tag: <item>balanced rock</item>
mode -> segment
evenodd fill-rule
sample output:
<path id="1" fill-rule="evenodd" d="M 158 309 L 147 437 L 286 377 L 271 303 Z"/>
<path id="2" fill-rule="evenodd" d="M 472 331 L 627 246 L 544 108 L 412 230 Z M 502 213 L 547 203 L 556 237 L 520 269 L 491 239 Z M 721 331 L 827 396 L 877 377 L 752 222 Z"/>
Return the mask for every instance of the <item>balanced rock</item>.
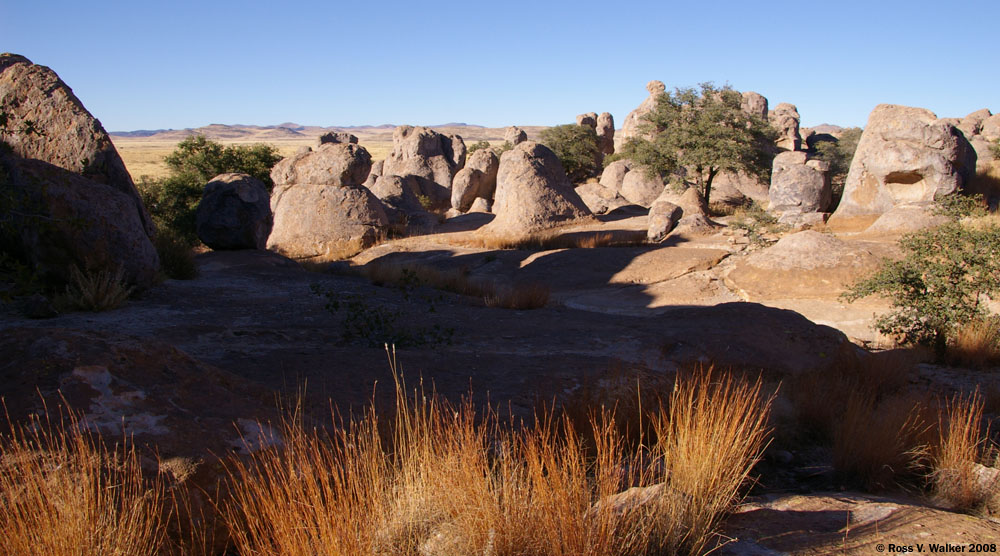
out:
<path id="1" fill-rule="evenodd" d="M 630 139 L 639 138 L 640 134 L 639 129 L 644 116 L 654 110 L 658 97 L 664 94 L 666 88 L 662 82 L 654 80 L 649 82 L 646 87 L 649 95 L 638 107 L 627 115 L 620 131 L 615 138 L 615 150 L 620 151 L 622 145 Z"/>
<path id="2" fill-rule="evenodd" d="M 467 212 L 476 198 L 492 199 L 496 188 L 497 173 L 499 169 L 499 159 L 492 149 L 479 149 L 470 156 L 466 166 L 457 173 L 453 181 L 451 195 L 451 207 L 463 212 Z"/>
<path id="3" fill-rule="evenodd" d="M 842 200 L 830 221 L 839 226 L 849 226 L 848 221 L 870 217 L 869 221 L 896 206 L 907 204 L 929 202 L 960 189 L 974 172 L 976 165 L 976 153 L 964 136 L 954 125 L 938 121 L 932 112 L 919 108 L 883 104 L 876 107 L 871 114 L 860 140 L 846 179 Z"/>
<path id="4" fill-rule="evenodd" d="M 597 126 L 597 119 L 598 117 L 596 113 L 590 112 L 591 113 L 581 114 L 576 116 L 576 121 L 577 125 L 589 127 L 596 130 Z"/>
<path id="5" fill-rule="evenodd" d="M 550 149 L 538 143 L 528 141 L 520 144 L 502 155 L 500 159 L 493 211 L 497 217 L 483 228 L 484 232 L 500 235 L 521 235 L 553 227 L 577 219 L 591 216 L 591 212 L 574 190 L 559 159 Z"/>
<path id="6" fill-rule="evenodd" d="M 828 176 L 829 163 L 818 160 L 808 160 L 805 151 L 787 151 L 778 154 L 773 161 L 771 183 L 769 194 L 769 211 L 775 213 L 784 213 L 793 212 L 798 213 L 823 212 L 828 211 L 832 196 L 830 180 Z"/>
<path id="7" fill-rule="evenodd" d="M 601 152 L 605 155 L 609 155 L 615 152 L 614 138 L 615 134 L 614 120 L 610 113 L 604 111 L 597 119 L 597 124 L 596 131 L 598 139 L 598 145 Z"/>
<path id="8" fill-rule="evenodd" d="M 515 146 L 527 140 L 527 134 L 520 128 L 516 126 L 510 126 L 505 129 L 504 141 L 514 146 Z"/>
<path id="9" fill-rule="evenodd" d="M 7 117 L 7 129 L 20 130 L 29 125 L 35 132 L 5 134 L 2 138 L 16 156 L 42 161 L 81 175 L 91 181 L 106 185 L 122 193 L 132 201 L 130 212 L 135 212 L 147 236 L 154 236 L 155 227 L 122 160 L 100 122 L 90 114 L 68 86 L 48 67 L 34 64 L 25 57 L 4 52 L 0 57 L 0 105 Z"/>
<path id="10" fill-rule="evenodd" d="M 116 272 L 120 267 L 126 280 L 143 287 L 152 284 L 159 268 L 159 259 L 133 198 L 115 187 L 95 181 L 47 162 L 8 155 L 0 157 L 0 182 L 6 177 L 6 186 L 10 188 L 12 205 L 8 214 L 12 221 L 16 245 L 38 274 L 47 280 L 64 283 L 70 280 L 72 269 Z"/>
<path id="11" fill-rule="evenodd" d="M 372 245 L 389 222 L 384 206 L 375 195 L 361 184 L 368 175 L 371 165 L 370 156 L 364 148 L 354 144 L 328 143 L 301 158 L 297 155 L 281 161 L 272 171 L 271 177 L 275 184 L 271 197 L 273 228 L 267 243 L 268 249 L 291 258 L 325 261 L 348 257 Z"/>
<path id="12" fill-rule="evenodd" d="M 741 92 L 742 99 L 741 102 L 741 109 L 746 113 L 750 115 L 755 116 L 767 121 L 768 117 L 768 102 L 767 98 L 760 94 L 752 91 Z"/>
<path id="13" fill-rule="evenodd" d="M 328 133 L 321 135 L 318 140 L 318 144 L 321 145 L 328 143 L 345 143 L 358 144 L 358 138 L 352 134 L 345 132 L 328 132 Z"/>
<path id="14" fill-rule="evenodd" d="M 196 213 L 196 232 L 200 240 L 213 250 L 243 249 L 265 249 L 272 225 L 272 218 L 269 193 L 264 183 L 250 175 L 239 173 L 227 173 L 215 177 L 206 185 Z"/>
<path id="15" fill-rule="evenodd" d="M 792 151 L 800 150 L 801 144 L 801 138 L 799 133 L 800 117 L 796 107 L 788 103 L 781 103 L 772 110 L 767 115 L 769 123 L 778 131 L 778 138 L 775 144 L 780 148 Z"/>
<path id="16" fill-rule="evenodd" d="M 420 184 L 421 194 L 427 197 L 434 206 L 442 206 L 450 203 L 452 181 L 456 173 L 464 166 L 466 150 L 463 140 L 459 136 L 445 135 L 425 127 L 399 126 L 393 132 L 393 149 L 383 163 L 383 175 L 393 175 L 403 177 L 414 176 Z"/>

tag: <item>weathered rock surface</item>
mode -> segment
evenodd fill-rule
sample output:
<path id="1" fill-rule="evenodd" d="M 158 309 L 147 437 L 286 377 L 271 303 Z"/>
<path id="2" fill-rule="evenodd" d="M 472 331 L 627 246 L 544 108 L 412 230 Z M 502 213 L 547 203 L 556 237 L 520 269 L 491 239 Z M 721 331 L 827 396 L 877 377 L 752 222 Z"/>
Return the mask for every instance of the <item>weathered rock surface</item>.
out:
<path id="1" fill-rule="evenodd" d="M 938 122 L 934 114 L 924 109 L 882 104 L 873 110 L 860 140 L 847 177 L 842 199 L 831 220 L 831 224 L 843 226 L 853 221 L 859 222 L 867 216 L 877 216 L 898 205 L 928 202 L 961 189 L 975 170 L 976 164 L 975 152 L 962 133 L 952 125 Z"/>
<path id="2" fill-rule="evenodd" d="M 451 195 L 451 206 L 459 211 L 466 212 L 477 197 L 492 199 L 496 188 L 497 173 L 499 169 L 499 159 L 492 149 L 481 149 L 476 151 L 470 156 L 466 166 L 457 173 L 453 181 Z"/>
<path id="3" fill-rule="evenodd" d="M 321 135 L 318 140 L 318 145 L 322 145 L 328 143 L 339 143 L 358 144 L 358 138 L 354 135 L 347 132 L 328 132 L 328 133 Z"/>
<path id="4" fill-rule="evenodd" d="M 270 196 L 264 183 L 250 175 L 238 173 L 227 173 L 215 177 L 206 185 L 196 213 L 196 233 L 203 243 L 214 250 L 237 249 L 265 249 L 272 225 L 272 215 L 270 207 Z"/>
<path id="5" fill-rule="evenodd" d="M 597 126 L 597 119 L 598 117 L 596 113 L 590 112 L 591 113 L 581 114 L 576 116 L 576 121 L 577 125 L 589 127 L 596 130 Z"/>
<path id="6" fill-rule="evenodd" d="M 369 189 L 382 203 L 387 216 L 392 226 L 404 232 L 424 234 L 432 230 L 437 221 L 436 216 L 428 212 L 417 197 L 418 185 L 415 178 L 411 176 L 405 178 L 397 176 L 379 176 L 373 186 Z"/>
<path id="7" fill-rule="evenodd" d="M 620 194 L 631 203 L 646 207 L 650 207 L 665 189 L 665 185 L 662 179 L 657 175 L 650 176 L 644 168 L 638 167 L 625 173 L 621 183 Z"/>
<path id="8" fill-rule="evenodd" d="M 504 141 L 511 144 L 512 146 L 516 146 L 522 142 L 527 141 L 527 134 L 520 128 L 516 126 L 510 126 L 506 128 L 504 136 Z"/>
<path id="9" fill-rule="evenodd" d="M 501 156 L 497 179 L 497 185 L 493 207 L 496 218 L 484 228 L 484 232 L 498 234 L 523 234 L 548 228 L 591 215 L 591 212 L 575 192 L 558 157 L 546 146 L 533 142 L 524 142 Z"/>
<path id="10" fill-rule="evenodd" d="M 121 268 L 127 280 L 142 287 L 152 284 L 159 268 L 159 259 L 133 198 L 116 187 L 91 180 L 81 175 L 46 162 L 8 155 L 0 157 L 0 173 L 6 176 L 13 195 L 11 211 L 18 246 L 39 274 L 46 279 L 64 283 L 69 282 L 73 266 L 82 270 L 111 271 Z"/>
<path id="11" fill-rule="evenodd" d="M 155 231 L 155 227 L 140 198 L 132 179 L 108 135 L 98 120 L 90 114 L 68 86 L 50 68 L 31 63 L 28 59 L 15 54 L 3 53 L 0 57 L 0 106 L 8 116 L 7 128 L 18 131 L 30 121 L 37 133 L 9 133 L 1 137 L 19 157 L 39 160 L 81 175 L 92 181 L 109 186 L 128 197 L 146 235 L 152 237 Z"/>
<path id="12" fill-rule="evenodd" d="M 980 133 L 983 137 L 989 141 L 995 141 L 1000 138 L 1000 114 L 995 114 L 983 121 Z"/>
<path id="13" fill-rule="evenodd" d="M 372 163 L 372 166 L 367 178 L 366 179 L 363 184 L 365 187 L 370 189 L 375 184 L 377 179 L 382 175 L 384 160 L 379 160 Z"/>
<path id="14" fill-rule="evenodd" d="M 598 138 L 598 145 L 601 151 L 605 155 L 609 155 L 615 153 L 615 145 L 614 141 L 615 131 L 615 127 L 613 118 L 611 114 L 607 112 L 603 112 L 597 119 L 597 124 L 596 131 Z"/>
<path id="15" fill-rule="evenodd" d="M 772 110 L 767 115 L 770 124 L 777 130 L 779 134 L 776 145 L 780 148 L 792 151 L 800 150 L 801 146 L 801 138 L 799 132 L 799 126 L 801 119 L 795 106 L 788 103 L 781 103 Z"/>
<path id="16" fill-rule="evenodd" d="M 979 135 L 982 131 L 983 125 L 992 115 L 989 109 L 984 108 L 969 114 L 960 120 L 961 121 L 956 125 L 963 133 L 968 140 L 974 135 Z"/>
<path id="17" fill-rule="evenodd" d="M 773 161 L 771 183 L 769 191 L 769 211 L 775 213 L 797 212 L 795 213 L 824 212 L 829 209 L 832 194 L 830 181 L 828 176 L 829 163 L 818 160 L 807 160 L 806 152 L 796 151 L 787 151 L 778 154 Z"/>
<path id="18" fill-rule="evenodd" d="M 599 183 L 588 182 L 575 187 L 575 191 L 584 203 L 594 214 L 605 214 L 620 207 L 631 204 L 625 198 L 620 195 L 614 190 L 604 186 Z"/>
<path id="19" fill-rule="evenodd" d="M 617 192 L 621 191 L 625 176 L 632 170 L 633 164 L 631 160 L 626 159 L 622 159 L 613 162 L 605 167 L 600 178 L 599 183 L 603 186 Z"/>
<path id="20" fill-rule="evenodd" d="M 639 130 L 643 117 L 654 109 L 657 101 L 657 98 L 665 92 L 665 85 L 660 81 L 655 80 L 649 82 L 646 87 L 649 95 L 638 107 L 627 115 L 623 123 L 620 131 L 615 137 L 615 150 L 620 151 L 622 145 L 630 139 L 637 138 L 640 136 Z"/>
<path id="21" fill-rule="evenodd" d="M 767 98 L 760 94 L 752 91 L 741 92 L 742 98 L 741 107 L 744 112 L 758 117 L 765 121 L 768 119 L 768 102 Z"/>
<path id="22" fill-rule="evenodd" d="M 296 154 L 281 160 L 272 169 L 270 176 L 276 186 L 299 184 L 306 184 L 340 186 L 345 185 L 360 185 L 366 181 L 372 166 L 371 158 L 367 150 L 355 144 L 345 143 L 324 143 L 315 150 Z"/>
<path id="23" fill-rule="evenodd" d="M 683 213 L 682 208 L 669 201 L 658 199 L 651 206 L 648 217 L 648 224 L 647 239 L 651 242 L 658 242 L 663 240 L 673 229 L 681 218 Z"/>
<path id="24" fill-rule="evenodd" d="M 444 135 L 425 127 L 399 126 L 393 132 L 393 149 L 384 161 L 382 175 L 411 176 L 416 177 L 420 185 L 422 195 L 426 195 L 434 206 L 447 206 L 450 202 L 451 194 L 450 190 L 455 173 L 463 167 L 465 162 L 466 148 L 461 137 Z"/>
<path id="25" fill-rule="evenodd" d="M 904 205 L 893 208 L 879 216 L 878 219 L 865 231 L 870 233 L 881 234 L 907 233 L 941 225 L 949 221 L 946 216 L 935 214 L 931 204 L 924 205 Z"/>

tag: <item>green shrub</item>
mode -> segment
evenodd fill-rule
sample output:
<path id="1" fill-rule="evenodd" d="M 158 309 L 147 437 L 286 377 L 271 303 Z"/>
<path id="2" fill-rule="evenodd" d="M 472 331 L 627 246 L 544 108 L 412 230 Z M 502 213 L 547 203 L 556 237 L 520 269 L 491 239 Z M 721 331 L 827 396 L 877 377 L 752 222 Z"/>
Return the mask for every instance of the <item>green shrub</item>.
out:
<path id="1" fill-rule="evenodd" d="M 467 154 L 470 155 L 474 152 L 478 150 L 487 149 L 491 147 L 490 143 L 486 141 L 482 140 L 468 146 L 467 150 Z"/>
<path id="2" fill-rule="evenodd" d="M 546 129 L 541 132 L 541 142 L 552 150 L 560 159 L 568 176 L 573 183 L 580 183 L 591 177 L 595 176 L 600 169 L 601 154 L 596 133 L 591 127 L 572 124 L 567 124 Z"/>
<path id="3" fill-rule="evenodd" d="M 224 146 L 201 136 L 192 136 L 179 143 L 175 151 L 166 157 L 165 161 L 171 170 L 171 175 L 165 178 L 156 179 L 143 176 L 137 184 L 143 202 L 153 217 L 159 229 L 191 245 L 198 243 L 195 228 L 195 213 L 205 186 L 211 179 L 220 174 L 233 172 L 246 173 L 262 181 L 270 189 L 274 186 L 269 174 L 272 167 L 282 158 L 275 147 L 265 144 Z"/>
<path id="4" fill-rule="evenodd" d="M 813 149 L 815 158 L 828 162 L 831 166 L 829 172 L 834 198 L 839 199 L 842 194 L 847 175 L 863 130 L 859 127 L 844 129 L 837 141 L 819 141 L 814 144 Z"/>
<path id="5" fill-rule="evenodd" d="M 876 319 L 876 327 L 883 333 L 898 337 L 902 343 L 933 344 L 939 356 L 944 354 L 948 339 L 953 337 L 958 327 L 964 323 L 989 317 L 984 306 L 985 296 L 995 297 L 1000 290 L 1000 227 L 995 222 L 965 225 L 959 222 L 951 222 L 937 228 L 923 230 L 904 236 L 899 243 L 905 255 L 900 261 L 886 261 L 874 275 L 855 284 L 844 296 L 848 301 L 877 294 L 890 298 L 892 311 Z"/>

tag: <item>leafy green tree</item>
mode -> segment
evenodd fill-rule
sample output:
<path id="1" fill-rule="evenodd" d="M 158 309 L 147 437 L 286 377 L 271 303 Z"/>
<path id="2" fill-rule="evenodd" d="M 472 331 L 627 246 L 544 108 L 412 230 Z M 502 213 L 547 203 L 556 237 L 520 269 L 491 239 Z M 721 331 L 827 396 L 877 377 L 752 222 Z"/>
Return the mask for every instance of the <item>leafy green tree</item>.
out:
<path id="1" fill-rule="evenodd" d="M 903 343 L 933 344 L 939 355 L 944 353 L 947 339 L 953 336 L 958 325 L 989 316 L 984 306 L 984 296 L 994 297 L 1000 290 L 1000 227 L 995 224 L 972 224 L 953 221 L 939 227 L 920 231 L 904 236 L 899 243 L 905 254 L 901 260 L 886 262 L 874 275 L 855 284 L 844 296 L 849 301 L 877 294 L 890 298 L 892 310 L 876 320 L 876 327 L 883 333 L 900 337 Z"/>
<path id="2" fill-rule="evenodd" d="M 834 198 L 840 198 L 852 160 L 863 130 L 860 128 L 854 127 L 843 130 L 839 139 L 835 141 L 818 141 L 813 145 L 814 157 L 830 163 L 830 175 Z"/>
<path id="3" fill-rule="evenodd" d="M 640 126 L 641 138 L 628 141 L 623 147 L 624 156 L 646 167 L 647 171 L 666 177 L 686 174 L 709 202 L 713 181 L 723 171 L 741 171 L 768 180 L 774 151 L 773 144 L 777 134 L 766 121 L 741 109 L 742 95 L 730 87 L 715 88 L 711 83 L 702 83 L 699 90 L 692 88 L 679 88 L 659 96 L 654 109 L 644 116 Z"/>
<path id="4" fill-rule="evenodd" d="M 558 157 L 562 163 L 572 183 L 578 183 L 596 175 L 599 170 L 602 158 L 595 130 L 591 127 L 573 124 L 565 124 L 543 130 L 540 135 L 541 142 L 552 150 Z"/>
<path id="5" fill-rule="evenodd" d="M 270 190 L 273 186 L 270 176 L 270 169 L 282 158 L 275 147 L 265 144 L 225 146 L 201 136 L 192 136 L 179 143 L 176 149 L 164 159 L 171 171 L 171 176 L 159 179 L 142 178 L 137 184 L 143 201 L 162 232 L 174 235 L 191 244 L 197 241 L 195 230 L 195 213 L 205 185 L 218 174 L 233 172 L 246 173 L 262 181 Z"/>

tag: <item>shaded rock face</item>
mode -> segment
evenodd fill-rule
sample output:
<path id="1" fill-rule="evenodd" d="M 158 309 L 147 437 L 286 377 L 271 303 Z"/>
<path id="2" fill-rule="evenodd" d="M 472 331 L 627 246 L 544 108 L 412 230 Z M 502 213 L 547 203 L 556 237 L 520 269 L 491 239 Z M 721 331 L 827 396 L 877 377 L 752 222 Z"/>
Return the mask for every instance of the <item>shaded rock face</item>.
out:
<path id="1" fill-rule="evenodd" d="M 30 119 L 39 133 L 19 134 L 7 134 L 2 138 L 19 157 L 39 160 L 81 175 L 91 181 L 109 186 L 129 198 L 142 228 L 150 238 L 155 234 L 155 227 L 140 198 L 132 179 L 102 125 L 86 109 L 68 86 L 49 68 L 31 63 L 27 58 L 13 54 L 0 54 L 0 109 L 8 115 L 8 129 L 19 130 Z"/>
<path id="2" fill-rule="evenodd" d="M 609 112 L 605 112 L 598 116 L 597 121 L 596 133 L 598 138 L 598 144 L 599 148 L 604 155 L 609 155 L 615 153 L 615 145 L 614 141 L 615 131 L 614 121 L 612 116 Z"/>
<path id="3" fill-rule="evenodd" d="M 768 118 L 768 102 L 767 98 L 760 94 L 752 91 L 741 92 L 742 99 L 741 104 L 741 108 L 745 113 L 756 116 L 766 121 Z"/>
<path id="4" fill-rule="evenodd" d="M 345 132 L 328 132 L 328 133 L 321 135 L 318 140 L 318 144 L 321 145 L 328 143 L 341 143 L 358 144 L 358 138 L 352 134 Z"/>
<path id="5" fill-rule="evenodd" d="M 196 213 L 196 232 L 200 240 L 213 250 L 243 249 L 265 249 L 272 225 L 272 215 L 270 205 L 270 196 L 264 183 L 249 175 L 238 173 L 227 173 L 215 177 L 206 185 Z"/>
<path id="6" fill-rule="evenodd" d="M 465 164 L 466 148 L 461 137 L 440 134 L 426 127 L 398 126 L 393 133 L 393 149 L 383 163 L 382 175 L 394 175 L 402 177 L 413 176 L 420 182 L 421 194 L 427 196 L 435 206 L 445 206 L 450 203 L 452 182 L 455 175 Z"/>
<path id="7" fill-rule="evenodd" d="M 437 218 L 425 209 L 418 198 L 419 186 L 414 177 L 384 176 L 379 176 L 372 187 L 368 188 L 384 205 L 384 209 L 391 225 L 401 231 L 411 234 L 424 234 L 430 232 L 437 223 Z"/>
<path id="8" fill-rule="evenodd" d="M 845 222 L 847 218 L 868 215 L 879 215 L 898 205 L 928 202 L 961 189 L 974 172 L 976 165 L 976 153 L 962 133 L 952 125 L 938 121 L 934 114 L 924 109 L 882 104 L 876 107 L 871 114 L 860 140 L 846 180 L 843 197 L 831 220 Z"/>
<path id="9" fill-rule="evenodd" d="M 7 156 L 0 158 L 0 168 L 7 177 L 13 196 L 13 210 L 18 246 L 39 274 L 46 279 L 64 283 L 69 281 L 72 268 L 114 271 L 121 268 L 127 281 L 143 287 L 153 284 L 159 267 L 159 259 L 134 200 L 131 196 L 109 185 L 93 181 L 81 175 L 42 161 Z"/>
<path id="10" fill-rule="evenodd" d="M 380 160 L 372 163 L 372 166 L 368 176 L 363 184 L 365 187 L 370 189 L 376 182 L 377 178 L 381 176 L 383 172 L 383 167 L 384 161 Z"/>
<path id="11" fill-rule="evenodd" d="M 640 136 L 639 130 L 643 116 L 653 111 L 656 105 L 657 98 L 665 92 L 665 85 L 660 81 L 653 80 L 649 82 L 646 87 L 649 95 L 638 107 L 627 115 L 622 125 L 622 128 L 615 138 L 615 149 L 620 150 L 623 144 L 629 140 Z"/>
<path id="12" fill-rule="evenodd" d="M 769 211 L 775 213 L 802 213 L 827 211 L 831 202 L 832 194 L 830 181 L 828 176 L 829 163 L 817 160 L 807 160 L 806 152 L 796 151 L 787 151 L 778 154 L 773 161 L 771 184 L 769 192 Z"/>
<path id="13" fill-rule="evenodd" d="M 972 136 L 981 134 L 983 125 L 992 115 L 989 109 L 984 108 L 977 111 L 973 112 L 962 118 L 956 126 L 960 129 L 967 138 L 971 138 Z"/>
<path id="14" fill-rule="evenodd" d="M 574 190 L 558 157 L 546 146 L 533 142 L 524 142 L 501 156 L 498 173 L 494 204 L 492 209 L 497 217 L 482 229 L 487 233 L 520 235 L 549 228 L 580 218 L 591 216 L 591 212 Z"/>
<path id="15" fill-rule="evenodd" d="M 270 201 L 273 218 L 273 228 L 267 242 L 268 249 L 289 257 L 298 259 L 331 260 L 350 256 L 375 243 L 383 228 L 389 224 L 389 219 L 380 200 L 361 184 L 367 178 L 371 165 L 370 156 L 364 148 L 354 144 L 328 143 L 309 153 L 297 154 L 278 163 L 270 174 L 275 184 Z"/>
<path id="16" fill-rule="evenodd" d="M 278 162 L 272 169 L 270 176 L 275 185 L 308 184 L 337 185 L 359 185 L 365 181 L 372 167 L 371 158 L 366 149 L 355 144 L 337 143 L 325 143 L 313 151 L 297 153 Z"/>
<path id="17" fill-rule="evenodd" d="M 493 198 L 496 187 L 497 173 L 499 169 L 499 159 L 492 149 L 481 149 L 476 151 L 470 156 L 466 166 L 455 175 L 452 186 L 451 207 L 462 212 L 467 212 L 476 198 L 481 197 L 488 200 Z"/>
<path id="18" fill-rule="evenodd" d="M 768 121 L 778 132 L 778 138 L 775 144 L 780 148 L 792 151 L 800 150 L 802 141 L 799 132 L 799 126 L 801 119 L 795 106 L 788 103 L 781 103 L 767 114 Z"/>
<path id="19" fill-rule="evenodd" d="M 527 141 L 527 134 L 520 128 L 516 126 L 510 126 L 505 129 L 504 141 L 514 146 L 518 145 L 522 142 Z"/>

